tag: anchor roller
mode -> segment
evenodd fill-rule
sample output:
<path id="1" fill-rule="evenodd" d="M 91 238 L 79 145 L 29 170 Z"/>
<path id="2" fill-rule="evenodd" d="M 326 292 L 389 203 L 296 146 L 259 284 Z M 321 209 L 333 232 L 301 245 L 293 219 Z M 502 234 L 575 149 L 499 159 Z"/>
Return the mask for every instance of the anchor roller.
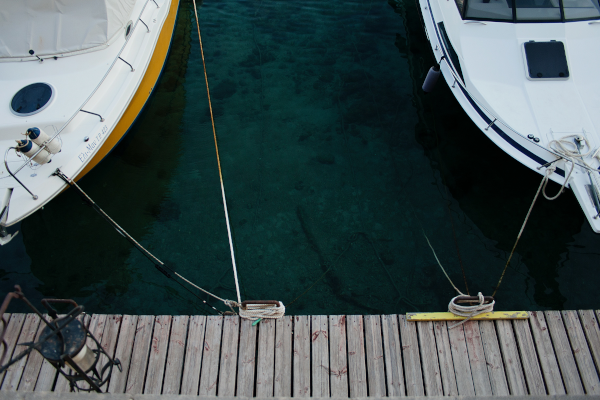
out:
<path id="1" fill-rule="evenodd" d="M 49 162 L 52 155 L 44 148 L 40 153 L 35 156 L 33 155 L 41 149 L 37 144 L 28 139 L 24 139 L 22 140 L 17 140 L 17 151 L 22 153 L 29 158 L 33 157 L 33 161 L 41 165 Z"/>
<path id="2" fill-rule="evenodd" d="M 440 70 L 440 64 L 436 64 L 430 68 L 422 86 L 422 90 L 426 93 L 428 93 L 432 92 L 439 77 L 441 73 Z"/>
<path id="3" fill-rule="evenodd" d="M 36 127 L 32 127 L 26 131 L 26 135 L 36 144 L 41 147 L 45 145 L 47 150 L 52 154 L 56 154 L 60 151 L 61 147 L 60 141 L 55 138 L 51 140 L 50 136 L 48 135 L 42 130 Z"/>

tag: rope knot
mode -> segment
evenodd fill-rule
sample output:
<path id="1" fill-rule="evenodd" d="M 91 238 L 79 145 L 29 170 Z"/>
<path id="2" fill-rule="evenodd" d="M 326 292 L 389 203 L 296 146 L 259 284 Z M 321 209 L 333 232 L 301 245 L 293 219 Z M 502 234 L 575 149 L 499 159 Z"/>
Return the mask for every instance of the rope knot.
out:
<path id="1" fill-rule="evenodd" d="M 460 325 L 478 315 L 486 313 L 493 312 L 495 301 L 492 297 L 484 297 L 480 291 L 477 296 L 478 297 L 460 295 L 452 298 L 448 306 L 448 311 L 457 316 L 465 317 L 467 318 L 449 327 L 451 329 Z M 460 305 L 457 303 L 474 303 L 476 302 L 480 303 L 476 305 L 468 305 L 466 306 Z"/>

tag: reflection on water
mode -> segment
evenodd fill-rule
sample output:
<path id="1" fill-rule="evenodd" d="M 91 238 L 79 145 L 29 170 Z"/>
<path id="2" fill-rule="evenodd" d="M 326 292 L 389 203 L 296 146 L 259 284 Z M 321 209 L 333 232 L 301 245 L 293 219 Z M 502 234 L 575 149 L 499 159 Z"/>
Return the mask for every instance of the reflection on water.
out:
<path id="1" fill-rule="evenodd" d="M 199 13 L 242 294 L 245 299 L 278 299 L 289 305 L 289 313 L 393 313 L 420 310 L 443 310 L 454 292 L 440 270 L 424 238 L 425 231 L 443 265 L 458 288 L 492 293 L 541 178 L 504 154 L 475 127 L 456 102 L 445 83 L 439 82 L 435 92 L 426 96 L 419 89 L 427 69 L 434 62 L 414 2 L 309 1 L 287 2 L 238 0 L 231 2 L 204 2 Z M 176 35 L 166 69 L 154 96 L 128 136 L 81 184 L 91 197 L 148 249 L 186 277 L 222 297 L 235 298 L 235 292 L 200 51 L 191 2 L 181 3 Z M 31 296 L 74 297 L 94 312 L 168 314 L 207 312 L 195 299 L 162 275 L 71 191 L 66 192 L 44 209 L 22 223 L 19 238 L 0 250 L 2 291 L 19 282 Z M 497 309 L 596 308 L 592 285 L 596 277 L 596 240 L 571 192 L 553 202 L 539 199 L 497 297 Z"/>

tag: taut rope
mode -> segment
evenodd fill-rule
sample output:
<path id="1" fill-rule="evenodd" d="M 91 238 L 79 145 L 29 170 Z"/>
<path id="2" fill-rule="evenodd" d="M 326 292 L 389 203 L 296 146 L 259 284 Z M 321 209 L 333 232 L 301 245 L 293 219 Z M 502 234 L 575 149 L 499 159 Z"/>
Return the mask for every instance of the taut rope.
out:
<path id="1" fill-rule="evenodd" d="M 285 313 L 285 307 L 282 302 L 272 301 L 268 304 L 260 304 L 261 302 L 247 302 L 242 303 L 239 286 L 236 263 L 227 205 L 223 179 L 219 153 L 218 144 L 213 113 L 206 67 L 197 11 L 195 0 L 193 1 L 196 23 L 199 37 L 199 41 L 203 65 L 204 74 L 206 85 L 213 134 L 216 152 L 220 182 L 229 243 L 237 296 L 237 304 L 232 304 L 233 306 L 238 307 L 240 316 L 251 320 L 257 320 L 263 318 L 281 318 Z"/>

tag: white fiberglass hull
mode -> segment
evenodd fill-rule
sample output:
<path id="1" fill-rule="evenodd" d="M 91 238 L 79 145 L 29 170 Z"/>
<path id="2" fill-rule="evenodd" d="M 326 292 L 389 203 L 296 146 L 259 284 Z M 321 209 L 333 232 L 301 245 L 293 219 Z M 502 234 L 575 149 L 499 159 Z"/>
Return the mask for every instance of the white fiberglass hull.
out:
<path id="1" fill-rule="evenodd" d="M 43 206 L 66 188 L 66 183 L 52 174 L 58 169 L 72 179 L 80 178 L 98 163 L 116 144 L 128 130 L 148 99 L 164 65 L 173 31 L 179 0 L 140 0 L 135 3 L 131 16 L 131 25 L 129 37 L 123 32 L 106 49 L 57 59 L 48 58 L 43 61 L 0 62 L 0 80 L 2 103 L 9 104 L 12 96 L 21 88 L 31 83 L 42 82 L 50 84 L 56 93 L 50 105 L 39 113 L 29 116 L 14 115 L 8 108 L 0 110 L 0 144 L 5 160 L 0 167 L 0 225 L 9 226 L 25 218 Z M 52 156 L 51 162 L 40 165 L 21 156 L 13 149 L 16 140 L 24 138 L 21 134 L 31 127 L 38 127 L 51 136 L 58 134 L 54 140 L 59 140 L 62 147 L 60 152 Z"/>
<path id="2" fill-rule="evenodd" d="M 594 57 L 600 58 L 600 23 L 584 21 L 563 23 L 516 24 L 505 22 L 463 20 L 453 0 L 419 0 L 427 36 L 444 77 L 454 95 L 467 114 L 486 136 L 513 158 L 542 175 L 546 175 L 548 167 L 556 167 L 549 179 L 572 189 L 594 231 L 600 234 L 600 222 L 590 181 L 600 182 L 597 170 L 600 164 L 592 155 L 600 146 L 598 131 L 600 120 L 590 108 L 600 100 L 595 89 L 600 88 L 600 78 L 589 73 L 578 61 L 598 48 Z M 531 40 L 563 40 L 567 45 L 571 78 L 559 82 L 533 82 L 525 77 L 526 66 L 522 49 L 523 43 Z M 591 154 L 583 160 L 575 158 L 575 165 L 569 177 L 573 163 L 565 160 L 564 155 L 556 151 L 552 141 L 560 140 L 569 141 L 574 149 L 574 136 L 584 137 L 589 145 L 582 150 Z"/>

